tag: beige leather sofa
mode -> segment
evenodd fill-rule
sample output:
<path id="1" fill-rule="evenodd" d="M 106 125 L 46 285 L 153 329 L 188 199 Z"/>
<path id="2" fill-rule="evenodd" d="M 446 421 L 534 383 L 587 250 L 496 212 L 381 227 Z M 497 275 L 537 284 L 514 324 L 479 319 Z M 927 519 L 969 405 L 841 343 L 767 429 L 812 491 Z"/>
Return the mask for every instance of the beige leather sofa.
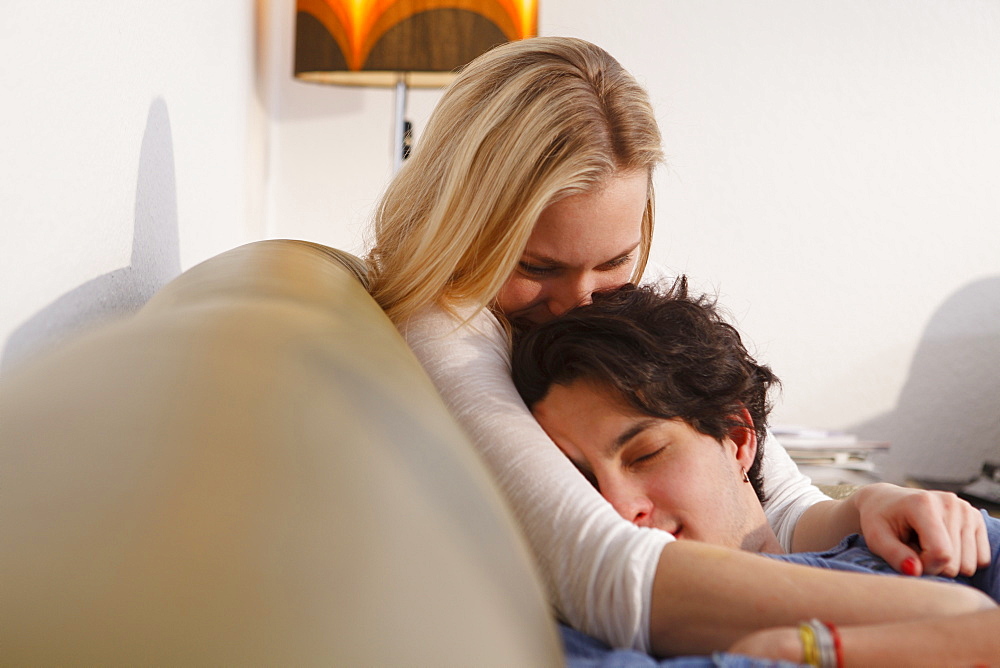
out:
<path id="1" fill-rule="evenodd" d="M 234 249 L 193 268 L 168 285 L 137 315 L 94 332 L 11 371 L 0 384 L 0 662 L 6 665 L 99 664 L 538 666 L 562 664 L 558 638 L 525 545 L 484 468 L 396 331 L 364 289 L 360 264 L 338 251 L 305 242 L 263 241 Z"/>

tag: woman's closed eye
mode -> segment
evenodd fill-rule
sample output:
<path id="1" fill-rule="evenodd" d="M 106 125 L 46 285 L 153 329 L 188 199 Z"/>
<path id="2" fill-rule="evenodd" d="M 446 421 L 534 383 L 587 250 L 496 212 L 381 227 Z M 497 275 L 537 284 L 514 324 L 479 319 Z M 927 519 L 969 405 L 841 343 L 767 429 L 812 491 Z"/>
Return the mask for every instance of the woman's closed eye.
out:
<path id="1" fill-rule="evenodd" d="M 600 270 L 605 271 L 610 271 L 626 265 L 632 261 L 632 253 L 627 254 L 614 259 L 606 263 L 600 267 Z"/>
<path id="2" fill-rule="evenodd" d="M 560 271 L 561 267 L 557 266 L 534 264 L 521 260 L 518 264 L 520 271 L 525 274 L 538 277 L 549 277 L 555 275 Z M 632 253 L 628 253 L 624 255 L 609 261 L 597 267 L 596 271 L 606 272 L 613 271 L 629 264 L 632 260 Z"/>
<path id="3" fill-rule="evenodd" d="M 535 265 L 521 261 L 519 264 L 519 268 L 523 273 L 536 276 L 546 276 L 554 274 L 559 268 L 549 266 Z"/>

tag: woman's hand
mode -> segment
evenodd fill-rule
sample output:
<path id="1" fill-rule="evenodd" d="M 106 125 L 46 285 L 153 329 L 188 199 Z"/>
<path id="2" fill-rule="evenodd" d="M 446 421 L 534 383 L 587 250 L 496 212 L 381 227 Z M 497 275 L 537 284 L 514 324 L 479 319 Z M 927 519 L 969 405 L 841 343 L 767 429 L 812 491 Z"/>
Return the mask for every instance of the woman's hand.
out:
<path id="1" fill-rule="evenodd" d="M 884 483 L 876 483 L 861 488 L 847 500 L 857 508 L 862 532 L 870 549 L 884 559 L 896 570 L 907 575 L 931 574 L 953 577 L 959 574 L 969 575 L 990 563 L 990 548 L 982 515 L 979 511 L 950 492 L 917 490 Z"/>

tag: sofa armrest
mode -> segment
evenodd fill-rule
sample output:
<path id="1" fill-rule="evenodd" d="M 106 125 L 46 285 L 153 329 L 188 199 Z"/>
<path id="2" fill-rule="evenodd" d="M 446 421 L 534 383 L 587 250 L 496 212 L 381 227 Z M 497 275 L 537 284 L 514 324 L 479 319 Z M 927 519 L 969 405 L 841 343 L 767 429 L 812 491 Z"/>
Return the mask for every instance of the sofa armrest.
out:
<path id="1" fill-rule="evenodd" d="M 380 665 L 562 665 L 557 634 L 525 544 L 486 471 L 396 330 L 333 250 L 301 241 L 264 241 L 234 249 L 193 268 L 163 289 L 140 313 L 15 369 L 0 382 L 0 647 L 11 664 L 141 664 L 158 663 Z"/>

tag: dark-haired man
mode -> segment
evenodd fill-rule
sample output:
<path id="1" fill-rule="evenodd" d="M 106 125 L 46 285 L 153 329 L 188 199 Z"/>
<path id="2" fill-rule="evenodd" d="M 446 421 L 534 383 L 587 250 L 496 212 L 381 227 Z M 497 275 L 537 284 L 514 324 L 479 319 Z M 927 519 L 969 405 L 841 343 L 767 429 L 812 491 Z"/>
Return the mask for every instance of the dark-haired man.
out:
<path id="1" fill-rule="evenodd" d="M 827 552 L 785 555 L 762 510 L 761 460 L 769 410 L 768 391 L 778 380 L 768 367 L 757 363 L 746 349 L 736 329 L 726 322 L 709 298 L 690 298 L 683 278 L 668 291 L 632 286 L 595 296 L 594 302 L 516 337 L 512 370 L 516 387 L 545 431 L 620 515 L 638 525 L 661 529 L 681 538 L 773 555 L 784 560 L 832 569 L 897 574 L 886 562 L 869 551 L 862 536 L 852 535 Z M 1000 600 L 1000 521 L 986 517 L 993 564 L 970 576 L 952 578 Z"/>

